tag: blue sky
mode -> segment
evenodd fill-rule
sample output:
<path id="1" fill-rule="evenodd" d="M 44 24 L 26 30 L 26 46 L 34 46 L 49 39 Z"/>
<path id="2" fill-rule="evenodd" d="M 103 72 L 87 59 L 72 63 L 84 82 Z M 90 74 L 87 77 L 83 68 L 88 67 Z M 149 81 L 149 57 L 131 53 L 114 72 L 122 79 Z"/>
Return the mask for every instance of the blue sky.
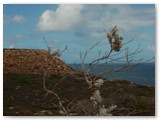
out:
<path id="1" fill-rule="evenodd" d="M 68 48 L 62 55 L 61 59 L 68 63 L 73 63 L 75 62 L 80 63 L 80 52 L 84 53 L 88 49 L 96 43 L 99 42 L 99 45 L 94 48 L 88 55 L 85 62 L 90 62 L 98 57 L 98 51 L 106 52 L 110 50 L 104 29 L 108 32 L 111 30 L 114 25 L 118 26 L 120 34 L 124 37 L 123 44 L 130 40 L 134 39 L 131 43 L 124 47 L 129 47 L 131 53 L 133 51 L 139 46 L 143 51 L 129 59 L 134 59 L 134 60 L 142 58 L 146 60 L 151 58 L 155 56 L 155 23 L 155 4 L 122 4 L 118 5 L 104 4 L 95 5 L 79 4 L 75 5 L 63 4 L 58 5 L 52 4 L 4 4 L 3 7 L 3 46 L 5 48 L 18 48 L 41 49 L 46 49 L 46 45 L 44 43 L 43 37 L 45 37 L 48 43 L 49 43 L 53 50 L 60 49 L 62 50 L 67 44 Z M 123 51 L 120 55 L 124 55 Z"/>

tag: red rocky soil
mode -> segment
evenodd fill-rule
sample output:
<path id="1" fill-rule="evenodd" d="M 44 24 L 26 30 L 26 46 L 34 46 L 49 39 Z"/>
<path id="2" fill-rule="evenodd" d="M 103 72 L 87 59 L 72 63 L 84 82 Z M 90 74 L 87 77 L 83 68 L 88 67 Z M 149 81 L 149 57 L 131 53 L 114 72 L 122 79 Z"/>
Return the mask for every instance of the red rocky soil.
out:
<path id="1" fill-rule="evenodd" d="M 60 59 L 56 58 L 54 60 L 54 56 L 50 54 L 48 54 L 48 52 L 44 50 L 28 49 L 4 49 L 3 52 L 3 64 L 4 74 L 12 73 L 25 74 L 39 74 L 39 75 L 43 74 L 46 69 L 49 68 L 48 73 L 50 75 L 60 75 L 69 74 L 75 71 L 72 69 L 62 61 Z"/>

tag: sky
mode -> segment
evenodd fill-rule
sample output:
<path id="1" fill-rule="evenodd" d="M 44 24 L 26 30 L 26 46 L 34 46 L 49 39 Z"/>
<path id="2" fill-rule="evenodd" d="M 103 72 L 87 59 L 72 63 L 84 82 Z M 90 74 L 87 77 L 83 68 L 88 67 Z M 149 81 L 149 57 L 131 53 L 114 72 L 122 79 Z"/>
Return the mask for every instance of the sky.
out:
<path id="1" fill-rule="evenodd" d="M 47 49 L 46 45 L 44 42 L 44 38 L 51 47 L 53 51 L 58 49 L 63 50 L 67 44 L 67 49 L 60 58 L 67 63 L 81 63 L 80 57 L 80 53 L 83 55 L 89 48 L 98 43 L 98 45 L 88 53 L 85 62 L 88 63 L 99 57 L 98 51 L 102 51 L 100 56 L 104 56 L 104 54 L 110 50 L 110 47 L 106 37 L 106 32 L 110 32 L 115 25 L 118 25 L 119 33 L 123 38 L 122 44 L 124 44 L 131 40 L 134 40 L 120 49 L 129 48 L 129 52 L 133 52 L 139 48 L 143 50 L 140 53 L 130 57 L 129 59 L 133 59 L 135 61 L 141 59 L 141 58 L 145 60 L 155 57 L 155 38 L 156 30 L 155 26 L 156 22 L 156 13 L 154 4 L 93 4 L 41 4 L 3 4 L 3 48 L 15 48 L 38 49 Z M 126 52 L 121 52 L 118 56 L 124 56 Z M 125 60 L 121 60 L 120 62 L 125 62 Z M 112 54 L 117 54 L 116 52 Z"/>

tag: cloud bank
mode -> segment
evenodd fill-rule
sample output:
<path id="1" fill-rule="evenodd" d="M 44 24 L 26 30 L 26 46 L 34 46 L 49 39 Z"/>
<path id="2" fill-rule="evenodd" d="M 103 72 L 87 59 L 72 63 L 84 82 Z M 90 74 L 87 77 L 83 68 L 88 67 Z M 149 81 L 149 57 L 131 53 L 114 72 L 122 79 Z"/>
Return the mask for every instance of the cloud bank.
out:
<path id="1" fill-rule="evenodd" d="M 13 21 L 19 23 L 24 23 L 26 20 L 24 16 L 20 15 L 16 15 L 13 17 Z"/>
<path id="2" fill-rule="evenodd" d="M 24 39 L 25 37 L 23 35 L 19 34 L 14 34 L 16 35 L 8 36 L 4 36 L 4 40 L 15 41 L 25 40 Z"/>
<path id="3" fill-rule="evenodd" d="M 83 9 L 83 5 L 59 5 L 57 9 L 55 10 L 57 11 L 49 10 L 45 10 L 40 17 L 40 19 L 38 23 L 38 29 L 41 31 L 47 32 L 54 31 L 68 31 L 73 28 L 77 26 L 81 20 L 82 19 L 81 16 L 81 10 Z"/>
<path id="4" fill-rule="evenodd" d="M 38 24 L 38 30 L 44 32 L 52 32 L 56 31 L 60 32 L 65 31 L 69 31 L 79 26 L 80 29 L 87 29 L 91 31 L 93 36 L 97 36 L 102 34 L 98 30 L 105 28 L 105 29 L 109 29 L 116 24 L 117 26 L 118 24 L 119 28 L 126 32 L 140 28 L 151 26 L 155 24 L 155 10 L 152 8 L 132 8 L 131 6 L 127 5 L 108 5 L 102 4 L 104 5 L 59 5 L 57 9 L 55 11 L 53 10 L 45 10 L 40 17 Z"/>
<path id="5" fill-rule="evenodd" d="M 4 14 L 3 17 L 3 24 L 6 24 L 11 22 L 18 23 L 22 23 L 26 22 L 26 18 L 25 17 L 21 15 L 17 15 L 13 16 L 14 17 Z"/>

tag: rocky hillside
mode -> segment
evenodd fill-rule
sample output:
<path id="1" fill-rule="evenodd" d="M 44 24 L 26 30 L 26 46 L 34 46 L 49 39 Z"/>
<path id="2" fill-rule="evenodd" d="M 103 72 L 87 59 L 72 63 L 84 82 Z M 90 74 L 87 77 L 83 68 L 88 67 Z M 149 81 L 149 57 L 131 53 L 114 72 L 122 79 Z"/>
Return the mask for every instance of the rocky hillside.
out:
<path id="1" fill-rule="evenodd" d="M 75 71 L 72 69 L 62 61 L 60 59 L 56 58 L 54 59 L 53 55 L 49 54 L 48 53 L 48 52 L 44 50 L 28 49 L 3 49 L 3 70 L 4 74 L 10 73 L 27 74 L 43 74 L 45 70 L 49 68 L 48 73 L 48 75 L 60 75 L 69 74 L 73 72 Z"/>

